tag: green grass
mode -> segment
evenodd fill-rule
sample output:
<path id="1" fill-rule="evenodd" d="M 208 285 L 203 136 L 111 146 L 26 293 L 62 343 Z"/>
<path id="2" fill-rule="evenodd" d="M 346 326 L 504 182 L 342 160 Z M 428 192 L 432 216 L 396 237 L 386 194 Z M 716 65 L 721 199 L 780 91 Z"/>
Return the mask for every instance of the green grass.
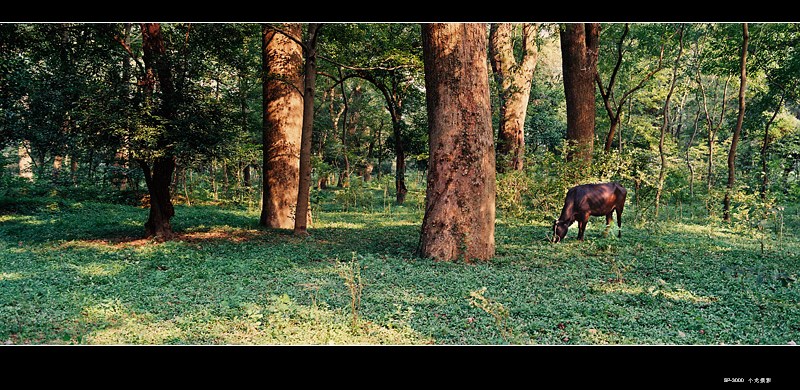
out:
<path id="1" fill-rule="evenodd" d="M 180 238 L 163 244 L 141 239 L 146 208 L 85 202 L 41 202 L 37 207 L 0 215 L 0 341 L 9 344 L 350 344 L 410 344 L 485 345 L 508 344 L 581 345 L 614 344 L 654 345 L 783 344 L 800 341 L 800 240 L 788 227 L 779 241 L 774 235 L 767 238 L 763 256 L 760 235 L 719 223 L 684 220 L 623 224 L 623 238 L 616 239 L 616 228 L 605 238 L 601 218 L 591 220 L 585 242 L 576 242 L 574 227 L 562 245 L 547 242 L 548 223 L 499 219 L 496 230 L 497 256 L 493 261 L 475 265 L 435 262 L 414 256 L 422 217 L 423 191 L 412 191 L 404 207 L 384 202 L 382 190 L 375 190 L 370 207 L 336 208 L 334 192 L 319 194 L 310 238 L 296 238 L 286 231 L 259 228 L 257 210 L 178 206 L 172 223 Z M 361 295 L 355 298 L 340 270 L 344 264 L 360 272 Z"/>

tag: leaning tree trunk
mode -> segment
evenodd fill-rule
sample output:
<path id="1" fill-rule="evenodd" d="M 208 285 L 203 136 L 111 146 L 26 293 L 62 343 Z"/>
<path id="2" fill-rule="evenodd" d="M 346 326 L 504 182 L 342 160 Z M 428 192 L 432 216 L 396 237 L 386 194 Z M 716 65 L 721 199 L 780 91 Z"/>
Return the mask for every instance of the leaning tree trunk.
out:
<path id="1" fill-rule="evenodd" d="M 146 72 L 144 83 L 145 94 L 149 100 L 155 89 L 156 76 L 160 87 L 161 101 L 154 114 L 163 118 L 167 121 L 164 131 L 156 141 L 156 148 L 164 154 L 154 159 L 151 164 L 142 160 L 139 163 L 144 173 L 150 197 L 150 211 L 148 220 L 145 224 L 145 236 L 150 237 L 157 237 L 168 240 L 173 234 L 170 220 L 174 213 L 174 209 L 171 201 L 170 186 L 176 163 L 166 135 L 173 131 L 171 122 L 177 117 L 176 92 L 173 82 L 171 69 L 168 59 L 159 23 L 143 23 L 141 26 L 142 36 L 143 56 Z"/>
<path id="2" fill-rule="evenodd" d="M 307 229 L 309 224 L 310 210 L 311 145 L 314 113 L 314 98 L 316 78 L 316 45 L 320 23 L 309 23 L 305 48 L 303 115 L 299 169 L 299 183 L 296 207 L 296 215 L 293 234 L 303 236 L 308 235 Z"/>
<path id="3" fill-rule="evenodd" d="M 523 170 L 525 147 L 524 134 L 524 125 L 533 77 L 538 54 L 535 42 L 535 38 L 538 31 L 538 25 L 531 23 L 522 23 L 523 45 L 523 56 L 519 64 L 515 58 L 512 37 L 515 24 L 507 23 L 492 23 L 490 29 L 489 41 L 492 70 L 500 87 L 499 97 L 500 101 L 500 114 L 496 150 L 496 157 L 502 160 L 495 164 L 499 172 L 503 172 L 507 169 L 514 170 Z"/>
<path id="4" fill-rule="evenodd" d="M 598 23 L 568 23 L 560 28 L 563 73 L 567 115 L 567 140 L 575 150 L 568 155 L 568 159 L 581 161 L 588 167 L 592 160 L 595 120 L 595 74 L 597 70 L 599 35 L 600 27 Z"/>
<path id="5" fill-rule="evenodd" d="M 728 164 L 728 178 L 725 196 L 723 206 L 723 220 L 730 221 L 731 194 L 735 183 L 735 162 L 736 150 L 742 128 L 745 110 L 746 72 L 746 61 L 749 37 L 748 26 L 746 22 L 742 26 L 743 36 L 740 66 L 740 84 L 738 101 L 739 105 L 739 111 L 736 126 L 733 134 L 727 162 Z"/>
<path id="6" fill-rule="evenodd" d="M 297 204 L 300 158 L 300 149 L 303 120 L 302 71 L 302 49 L 300 45 L 282 33 L 265 25 L 262 30 L 262 63 L 264 75 L 263 86 L 263 181 L 262 204 L 260 224 L 269 228 L 294 229 L 294 210 Z M 297 38 L 302 37 L 302 26 L 298 24 L 285 24 L 283 30 Z"/>
<path id="7" fill-rule="evenodd" d="M 490 259 L 495 254 L 495 164 L 488 79 L 486 26 L 482 24 L 445 23 L 441 24 L 423 24 L 422 30 L 430 158 L 429 162 L 425 211 L 418 250 L 419 255 L 441 261 L 463 260 L 467 262 Z"/>

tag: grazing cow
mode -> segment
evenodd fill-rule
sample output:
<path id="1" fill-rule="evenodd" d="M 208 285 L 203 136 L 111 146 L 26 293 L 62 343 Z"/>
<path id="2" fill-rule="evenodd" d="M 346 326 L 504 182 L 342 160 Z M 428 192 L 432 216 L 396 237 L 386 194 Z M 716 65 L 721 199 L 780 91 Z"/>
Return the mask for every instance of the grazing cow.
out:
<path id="1" fill-rule="evenodd" d="M 613 219 L 613 213 L 616 209 L 619 230 L 618 237 L 621 237 L 621 215 L 623 211 L 627 190 L 618 183 L 581 184 L 568 190 L 560 217 L 553 223 L 554 242 L 561 242 L 566 235 L 570 225 L 577 220 L 578 224 L 578 240 L 583 240 L 584 232 L 590 216 L 606 216 L 606 224 L 608 229 Z"/>

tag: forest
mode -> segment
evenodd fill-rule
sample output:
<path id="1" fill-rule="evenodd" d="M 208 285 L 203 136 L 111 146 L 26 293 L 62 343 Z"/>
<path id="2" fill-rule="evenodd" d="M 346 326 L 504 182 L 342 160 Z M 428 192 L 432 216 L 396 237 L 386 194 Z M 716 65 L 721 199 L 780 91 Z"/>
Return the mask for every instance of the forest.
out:
<path id="1" fill-rule="evenodd" d="M 0 343 L 10 345 L 793 345 L 800 340 L 800 206 L 800 24 L 780 23 L 169 23 L 1 23 L 0 37 Z M 583 239 L 578 239 L 579 222 L 562 218 L 567 191 L 576 185 L 616 181 L 628 192 L 609 227 L 602 216 L 590 216 Z M 557 221 L 569 228 L 559 241 Z"/>

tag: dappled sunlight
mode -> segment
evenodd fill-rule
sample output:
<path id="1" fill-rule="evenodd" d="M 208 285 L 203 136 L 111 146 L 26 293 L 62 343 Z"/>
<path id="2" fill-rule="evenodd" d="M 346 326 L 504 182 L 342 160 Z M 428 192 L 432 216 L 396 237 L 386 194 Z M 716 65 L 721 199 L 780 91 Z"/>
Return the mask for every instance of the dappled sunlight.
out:
<path id="1" fill-rule="evenodd" d="M 151 314 L 136 313 L 116 299 L 109 300 L 84 308 L 81 313 L 83 326 L 100 327 L 83 337 L 83 344 L 193 344 L 254 345 L 360 345 L 384 344 L 395 345 L 432 344 L 434 340 L 415 333 L 407 324 L 401 323 L 397 326 L 385 326 L 362 319 L 353 327 L 350 315 L 342 310 L 330 310 L 324 305 L 303 306 L 297 303 L 285 295 L 273 296 L 261 303 L 250 302 L 240 303 L 224 315 L 216 314 L 205 308 L 186 313 L 167 320 L 158 320 Z"/>
<path id="2" fill-rule="evenodd" d="M 682 289 L 678 288 L 673 291 L 663 291 L 659 290 L 658 293 L 669 299 L 677 301 L 687 301 L 693 303 L 708 303 L 718 300 L 714 297 L 699 296 L 687 290 Z"/>
<path id="3" fill-rule="evenodd" d="M 351 229 L 366 229 L 366 224 L 362 223 L 342 222 L 340 221 L 329 221 L 331 222 L 321 223 L 315 228 L 319 229 L 324 228 L 330 228 Z"/>
<path id="4" fill-rule="evenodd" d="M 177 233 L 168 241 L 159 240 L 151 238 L 131 237 L 120 237 L 105 239 L 97 239 L 75 240 L 62 243 L 57 247 L 60 249 L 68 249 L 72 248 L 81 249 L 95 249 L 104 250 L 111 249 L 134 248 L 148 246 L 158 246 L 170 241 L 175 242 L 184 242 L 194 244 L 203 242 L 224 241 L 235 243 L 239 243 L 252 240 L 266 235 L 267 233 L 257 230 L 235 229 L 227 228 L 229 229 L 213 229 L 205 231 L 197 231 L 181 233 Z"/>
<path id="5" fill-rule="evenodd" d="M 616 293 L 636 295 L 641 294 L 647 294 L 653 296 L 661 296 L 673 301 L 683 301 L 695 304 L 703 304 L 717 301 L 717 298 L 713 297 L 700 296 L 681 288 L 670 288 L 664 285 L 654 285 L 647 288 L 633 284 L 604 282 L 602 283 L 594 284 L 591 288 L 596 291 L 604 293 Z"/>
<path id="6" fill-rule="evenodd" d="M 99 325 L 103 328 L 93 331 L 84 336 L 83 344 L 163 344 L 168 341 L 180 338 L 182 331 L 171 321 L 154 321 L 151 315 L 144 315 L 133 312 L 118 300 L 107 300 L 98 304 L 87 307 L 82 310 L 83 322 L 89 325 Z"/>
<path id="7" fill-rule="evenodd" d="M 235 229 L 214 229 L 207 231 L 202 231 L 182 233 L 178 234 L 173 240 L 182 242 L 195 243 L 206 241 L 226 241 L 235 243 L 239 243 L 252 240 L 263 236 L 267 233 L 257 230 Z"/>
<path id="8" fill-rule="evenodd" d="M 88 264 L 75 267 L 79 274 L 87 276 L 93 276 L 104 277 L 117 275 L 125 269 L 124 265 L 118 262 L 106 263 L 93 262 Z"/>
<path id="9" fill-rule="evenodd" d="M 617 293 L 630 294 L 634 295 L 637 294 L 641 294 L 645 292 L 644 288 L 639 286 L 624 284 L 626 283 L 600 283 L 592 286 L 593 290 L 604 293 Z"/>
<path id="10" fill-rule="evenodd" d="M 673 222 L 664 225 L 670 232 L 674 233 L 690 235 L 701 235 L 709 238 L 729 240 L 742 237 L 742 234 L 738 234 L 727 229 L 720 229 L 719 227 L 712 225 L 689 224 L 678 222 Z"/>
<path id="11" fill-rule="evenodd" d="M 0 281 L 6 281 L 19 280 L 23 278 L 23 275 L 19 273 L 15 272 L 3 272 L 1 273 L 0 274 Z"/>
<path id="12" fill-rule="evenodd" d="M 581 344 L 604 345 L 629 344 L 633 342 L 612 331 L 604 331 L 600 329 L 591 328 L 581 333 L 581 338 L 587 342 Z"/>

